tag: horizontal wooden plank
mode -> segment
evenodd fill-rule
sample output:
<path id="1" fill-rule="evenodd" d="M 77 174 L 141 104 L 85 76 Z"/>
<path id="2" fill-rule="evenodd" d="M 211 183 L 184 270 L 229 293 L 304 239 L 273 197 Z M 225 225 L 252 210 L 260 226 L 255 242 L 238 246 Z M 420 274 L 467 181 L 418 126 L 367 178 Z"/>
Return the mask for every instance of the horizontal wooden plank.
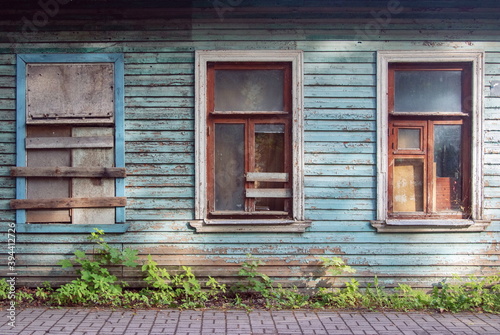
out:
<path id="1" fill-rule="evenodd" d="M 155 130 L 139 131 L 133 130 L 126 130 L 125 133 L 126 139 L 132 141 L 160 142 L 163 141 L 181 141 L 179 142 L 194 141 L 194 132 L 185 130 L 183 131 L 179 131 L 173 130 L 171 131 Z"/>
<path id="2" fill-rule="evenodd" d="M 361 43 L 352 40 L 352 35 L 350 40 L 325 40 L 320 43 L 314 40 L 304 41 L 271 41 L 261 40 L 256 42 L 243 40 L 237 41 L 227 41 L 221 40 L 217 41 L 217 49 L 270 49 L 274 50 L 281 49 L 297 49 L 306 51 L 327 52 L 335 53 L 340 52 L 376 52 L 376 50 L 432 50 L 432 41 L 427 38 L 420 42 L 410 43 L 406 40 L 389 43 L 373 40 L 366 40 Z M 72 40 L 58 41 L 57 45 L 52 42 L 44 42 L 40 40 L 36 43 L 28 43 L 20 45 L 15 49 L 19 53 L 50 52 L 63 52 L 84 53 L 93 52 L 97 49 L 104 52 L 192 52 L 194 46 L 198 49 L 214 49 L 214 41 L 193 41 L 192 39 L 165 43 L 142 41 L 124 44 L 113 43 L 109 40 L 102 42 L 93 39 L 84 44 L 82 39 L 73 43 Z M 470 39 L 466 41 L 451 41 L 439 40 L 439 48 L 463 50 L 486 50 L 490 52 L 500 51 L 500 47 L 496 41 L 478 41 L 470 44 Z M 1 53 L 12 53 L 12 47 L 6 44 L 0 49 Z M 18 37 L 25 42 L 20 31 Z M 43 33 L 38 32 L 37 37 Z"/>
<path id="3" fill-rule="evenodd" d="M 320 75 L 329 74 L 360 74 L 364 75 L 376 73 L 376 68 L 375 64 L 351 63 L 347 62 L 337 63 L 328 63 L 306 63 L 304 68 L 305 73 L 310 74 L 322 74 Z"/>
<path id="4" fill-rule="evenodd" d="M 194 143 L 190 142 L 183 142 L 161 141 L 152 142 L 138 141 L 127 141 L 126 146 L 126 152 L 129 153 L 135 152 L 136 153 L 146 152 L 157 153 L 194 153 Z"/>
<path id="5" fill-rule="evenodd" d="M 170 107 L 174 108 L 179 107 L 186 107 L 194 108 L 194 97 L 148 97 L 150 96 L 142 97 L 130 97 L 126 96 L 125 101 L 126 105 L 132 107 L 166 107 L 166 108 Z M 14 104 L 12 101 L 12 107 Z M 7 104 L 6 109 L 9 105 Z"/>
<path id="6" fill-rule="evenodd" d="M 306 212 L 308 213 L 312 210 L 348 210 L 353 214 L 353 211 L 366 210 L 374 210 L 376 205 L 374 200 L 371 201 L 366 199 L 336 199 L 333 201 L 329 199 L 308 198 L 305 200 Z"/>
<path id="7" fill-rule="evenodd" d="M 166 154 L 152 152 L 148 152 L 132 153 L 126 152 L 126 162 L 129 163 L 159 164 L 165 163 L 170 164 L 176 163 L 179 164 L 194 164 L 194 155 L 191 153 L 183 153 L 181 152 Z"/>
<path id="8" fill-rule="evenodd" d="M 341 131 L 345 132 L 376 131 L 376 125 L 375 121 L 364 121 L 351 120 L 347 123 L 346 120 L 335 120 L 335 121 L 320 119 L 322 120 L 313 120 L 309 119 L 305 121 L 305 126 L 307 130 L 312 131 Z"/>
<path id="9" fill-rule="evenodd" d="M 194 87 L 190 86 L 183 86 L 177 85 L 167 86 L 163 84 L 152 86 L 128 86 L 125 91 L 126 95 L 130 97 L 142 97 L 146 96 L 153 97 L 166 97 L 164 96 L 173 97 L 181 97 L 194 96 Z"/>
<path id="10" fill-rule="evenodd" d="M 194 187 L 194 176 L 179 176 L 175 175 L 157 176 L 151 176 L 147 175 L 141 176 L 132 176 L 129 174 L 127 178 L 127 185 L 129 188 L 150 187 Z M 2 178 L 0 178 L 0 185 L 2 185 Z"/>
<path id="11" fill-rule="evenodd" d="M 349 154 L 367 154 L 365 153 L 374 154 L 376 151 L 376 147 L 374 143 L 358 142 L 353 141 L 345 142 L 333 142 L 335 141 L 328 142 L 305 142 L 305 152 L 311 154 L 336 154 L 340 153 Z"/>
<path id="12" fill-rule="evenodd" d="M 289 198 L 293 195 L 291 189 L 267 188 L 269 189 L 246 189 L 246 196 L 250 198 Z"/>
<path id="13" fill-rule="evenodd" d="M 364 165 L 375 165 L 376 159 L 376 154 L 342 154 L 305 154 L 305 163 L 313 165 L 317 164 L 322 165 L 322 164 L 329 165 L 341 165 L 345 164 Z"/>
<path id="14" fill-rule="evenodd" d="M 304 97 L 304 105 L 310 108 L 329 108 L 334 109 L 338 108 L 345 109 L 347 108 L 352 109 L 372 109 L 376 108 L 376 103 L 375 98 L 337 98 L 315 97 Z"/>
<path id="15" fill-rule="evenodd" d="M 369 277 L 380 276 L 384 277 L 429 276 L 451 277 L 455 275 L 466 277 L 473 271 L 479 272 L 484 276 L 497 274 L 494 267 L 472 266 L 440 266 L 430 267 L 408 266 L 387 266 L 381 267 L 373 266 L 356 266 L 357 273 L 349 274 L 333 278 L 348 278 Z M 259 266 L 258 271 L 272 277 L 315 277 L 324 279 L 329 278 L 333 279 L 332 276 L 327 276 L 324 269 L 318 266 L 264 266 Z M 238 273 L 241 268 L 239 265 L 229 265 L 227 266 L 197 266 L 192 268 L 194 275 L 203 277 L 210 276 L 215 278 L 220 277 L 230 277 L 239 278 Z M 71 275 L 76 270 L 72 269 L 63 269 L 59 267 L 38 267 L 31 266 L 27 267 L 19 267 L 17 270 L 18 276 L 48 275 L 59 276 Z M 129 277 L 144 277 L 140 267 L 130 268 L 124 268 L 122 273 L 118 267 L 110 271 Z M 184 270 L 177 265 L 164 267 L 172 274 L 180 274 Z"/>
<path id="16" fill-rule="evenodd" d="M 144 212 L 147 210 L 155 209 L 164 211 L 171 210 L 178 210 L 180 209 L 189 210 L 194 208 L 194 199 L 190 198 L 176 198 L 174 202 L 170 199 L 160 198 L 130 198 L 129 196 L 127 203 L 127 212 L 130 210 L 137 210 L 140 212 Z"/>
<path id="17" fill-rule="evenodd" d="M 194 187 L 139 187 L 137 188 L 128 189 L 127 192 L 128 196 L 132 197 L 141 198 L 171 198 L 175 199 L 182 198 L 194 198 Z"/>
<path id="18" fill-rule="evenodd" d="M 160 222 L 166 220 L 179 220 L 183 221 L 193 219 L 193 213 L 192 209 L 175 209 L 165 208 L 149 210 L 150 209 L 135 209 L 127 208 L 126 214 L 126 218 L 127 222 L 134 221 L 156 221 Z"/>
<path id="19" fill-rule="evenodd" d="M 432 261 L 429 262 L 428 257 L 422 257 L 422 255 L 408 255 L 404 258 L 397 255 L 343 255 L 341 258 L 349 265 L 354 267 L 371 265 L 376 266 L 473 266 L 494 266 L 497 261 L 497 255 L 462 255 L 458 257 L 455 255 L 442 255 L 436 254 L 431 256 Z M 175 253 L 160 254 L 150 254 L 159 266 L 218 266 L 241 265 L 245 262 L 249 262 L 253 260 L 245 255 L 240 255 L 186 254 L 182 257 Z M 267 266 L 322 266 L 321 257 L 329 258 L 329 256 L 307 255 L 295 255 L 285 260 L 281 255 L 256 255 L 253 257 L 260 260 Z M 70 259 L 73 255 L 35 254 L 22 254 L 16 253 L 16 262 L 18 265 L 39 266 L 50 266 L 56 264 L 62 259 Z M 147 254 L 139 254 L 139 262 L 147 260 Z M 88 254 L 92 254 L 92 250 L 88 250 Z"/>
<path id="20" fill-rule="evenodd" d="M 250 172 L 246 174 L 246 179 L 247 181 L 258 182 L 288 182 L 289 178 L 288 173 L 276 173 L 256 172 Z"/>
<path id="21" fill-rule="evenodd" d="M 21 199 L 11 200 L 11 209 L 41 209 L 64 208 L 96 208 L 119 207 L 126 206 L 126 197 L 97 197 L 95 198 L 61 198 L 39 199 Z"/>
<path id="22" fill-rule="evenodd" d="M 305 132 L 305 140 L 313 142 L 358 142 L 375 143 L 376 133 L 375 131 L 324 131 L 326 130 L 318 131 L 309 131 L 306 127 Z"/>
<path id="23" fill-rule="evenodd" d="M 126 123 L 126 130 L 141 131 L 155 130 L 168 131 L 168 130 L 175 131 L 194 130 L 194 121 L 190 120 L 167 120 L 149 119 L 145 117 L 144 119 L 136 121 L 130 121 Z"/>
<path id="24" fill-rule="evenodd" d="M 136 175 L 137 176 L 167 176 L 171 175 L 176 176 L 180 175 L 183 176 L 194 176 L 194 164 L 178 164 L 174 163 L 170 164 L 159 164 L 137 163 L 133 163 L 127 162 L 127 175 L 130 176 Z"/>
<path id="25" fill-rule="evenodd" d="M 316 109 L 310 108 L 306 105 L 306 111 L 304 114 L 304 118 L 307 120 L 326 120 L 330 121 L 335 120 L 344 120 L 344 122 L 348 120 L 353 120 L 355 121 L 360 120 L 364 121 L 371 120 L 375 121 L 377 113 L 375 109 L 334 109 L 336 110 L 328 109 Z"/>
<path id="26" fill-rule="evenodd" d="M 94 168 L 90 167 L 11 167 L 11 176 L 16 177 L 64 177 L 101 178 L 122 178 L 126 177 L 126 168 L 118 168 L 112 167 L 108 168 L 104 167 L 102 168 L 98 167 Z"/>
<path id="27" fill-rule="evenodd" d="M 325 235 L 322 231 L 309 231 L 306 235 L 288 234 L 264 234 L 258 233 L 202 235 L 193 234 L 193 230 L 188 227 L 189 219 L 184 221 L 184 229 L 164 230 L 159 234 L 156 230 L 142 231 L 136 231 L 119 236 L 110 235 L 106 237 L 109 243 L 137 244 L 142 243 L 144 248 L 148 243 L 156 248 L 166 241 L 172 249 L 176 244 L 181 248 L 193 248 L 197 250 L 207 250 L 227 248 L 229 254 L 242 248 L 246 245 L 257 248 L 257 254 L 279 252 L 277 251 L 292 252 L 304 248 L 305 252 L 318 248 L 324 250 L 338 253 L 345 249 L 352 253 L 358 249 L 365 253 L 417 253 L 421 252 L 415 246 L 434 248 L 434 254 L 437 246 L 448 251 L 443 253 L 451 254 L 457 250 L 461 250 L 464 244 L 471 245 L 471 251 L 476 247 L 486 250 L 491 247 L 491 243 L 496 240 L 495 236 L 486 234 L 472 234 L 463 232 L 446 235 L 447 240 L 443 243 L 443 234 L 414 233 L 410 234 L 377 234 L 367 221 L 363 230 L 355 234 L 351 231 Z M 32 243 L 51 244 L 86 243 L 86 236 L 74 235 L 60 235 L 45 234 L 31 237 L 26 241 Z M 463 253 L 467 253 L 467 249 L 463 249 Z M 388 250 L 383 252 L 383 246 Z M 391 248 L 387 249 L 389 243 Z M 54 245 L 54 250 L 58 249 Z M 373 252 L 369 249 L 374 248 Z"/>
<path id="28" fill-rule="evenodd" d="M 26 138 L 26 149 L 42 149 L 65 148 L 113 148 L 114 144 L 114 140 L 113 136 L 91 136 L 87 137 L 40 137 Z"/>
<path id="29" fill-rule="evenodd" d="M 167 85 L 172 86 L 190 86 L 194 84 L 193 76 L 183 75 L 171 75 L 167 74 L 153 75 L 143 75 L 145 74 L 137 75 L 129 74 L 127 73 L 125 77 L 125 85 L 140 86 L 163 86 Z"/>
<path id="30" fill-rule="evenodd" d="M 138 107 L 127 107 L 127 120 L 172 120 L 193 119 L 193 108 L 181 108 L 163 107 L 152 107 L 148 108 Z"/>
<path id="31" fill-rule="evenodd" d="M 270 257 L 284 257 L 290 260 L 303 255 L 354 257 L 372 257 L 376 259 L 380 257 L 387 257 L 397 264 L 405 262 L 401 255 L 412 258 L 420 258 L 424 265 L 437 264 L 439 258 L 447 255 L 458 260 L 462 257 L 471 255 L 478 258 L 491 257 L 497 258 L 500 254 L 500 250 L 491 247 L 491 242 L 452 243 L 440 244 L 407 242 L 390 244 L 390 249 L 387 243 L 371 243 L 367 241 L 363 243 L 352 242 L 348 243 L 309 243 L 305 242 L 300 244 L 278 242 L 273 243 L 254 243 L 222 244 L 205 241 L 201 243 L 186 242 L 175 240 L 176 236 L 181 233 L 183 239 L 187 239 L 180 229 L 187 224 L 176 226 L 173 231 L 165 233 L 163 222 L 155 222 L 151 221 L 144 223 L 133 222 L 127 235 L 131 235 L 134 240 L 124 243 L 110 242 L 111 245 L 121 246 L 139 250 L 141 254 L 164 255 L 186 255 L 204 255 L 212 258 L 229 256 L 242 257 L 248 254 L 257 255 L 263 259 Z M 53 242 L 53 234 L 39 234 L 22 238 L 26 242 L 16 244 L 16 254 L 32 254 L 41 255 L 47 253 L 47 244 L 50 244 L 50 254 L 71 255 L 75 249 L 92 250 L 93 245 L 87 241 L 84 235 L 77 239 L 75 235 L 65 235 Z M 157 243 L 151 243 L 143 240 L 144 233 L 132 230 L 137 225 L 148 226 L 150 235 L 165 236 L 163 239 L 159 238 Z M 323 239 L 327 239 L 329 235 L 321 232 Z M 109 242 L 109 234 L 105 238 Z M 409 261 L 405 265 L 413 264 Z M 351 236 L 357 235 L 350 232 Z"/>

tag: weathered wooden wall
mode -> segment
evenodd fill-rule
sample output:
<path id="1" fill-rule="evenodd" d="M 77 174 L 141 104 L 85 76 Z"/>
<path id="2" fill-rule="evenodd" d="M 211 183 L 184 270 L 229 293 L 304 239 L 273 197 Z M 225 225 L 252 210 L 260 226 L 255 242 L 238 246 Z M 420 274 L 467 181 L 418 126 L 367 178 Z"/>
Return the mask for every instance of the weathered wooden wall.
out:
<path id="1" fill-rule="evenodd" d="M 10 176 L 10 167 L 15 165 L 15 57 L 17 53 L 125 53 L 126 178 L 127 220 L 131 225 L 127 233 L 107 236 L 115 245 L 139 249 L 143 256 L 150 254 L 162 265 L 176 267 L 180 265 L 192 266 L 198 276 L 214 276 L 221 281 L 234 280 L 240 265 L 250 252 L 267 263 L 261 270 L 281 281 L 302 285 L 315 285 L 324 273 L 318 265 L 318 256 L 339 255 L 359 271 L 354 275 L 361 281 L 377 276 L 387 285 L 402 282 L 426 287 L 452 275 L 491 274 L 498 270 L 500 249 L 500 97 L 491 97 L 489 83 L 500 78 L 500 9 L 498 1 L 481 1 L 481 8 L 472 6 L 470 1 L 396 1 L 401 11 L 387 16 L 379 14 L 395 1 L 303 1 L 284 1 L 221 1 L 221 8 L 211 1 L 180 1 L 178 8 L 162 8 L 152 0 L 142 6 L 137 2 L 93 2 L 60 4 L 56 13 L 36 33 L 22 34 L 23 17 L 32 20 L 41 9 L 35 1 L 20 2 L 19 7 L 3 7 L 0 17 L 0 186 L 0 231 L 6 232 L 8 223 L 14 221 L 14 212 L 9 209 L 9 201 L 15 197 L 15 182 Z M 194 212 L 194 49 L 299 49 L 305 52 L 305 171 L 306 219 L 312 220 L 312 225 L 305 234 L 275 233 L 223 233 L 197 234 L 187 225 Z M 376 173 L 376 56 L 377 50 L 482 50 L 486 51 L 485 106 L 485 212 L 493 221 L 485 233 L 376 233 L 368 221 L 375 219 Z M 91 249 L 84 234 L 18 234 L 16 247 L 18 284 L 38 285 L 46 279 L 60 285 L 73 274 L 55 265 L 62 257 L 70 257 L 75 249 Z M 6 272 L 5 237 L 3 233 L 0 269 Z M 139 275 L 138 270 L 124 273 L 133 283 Z M 300 4 L 295 7 L 282 8 L 279 3 Z"/>

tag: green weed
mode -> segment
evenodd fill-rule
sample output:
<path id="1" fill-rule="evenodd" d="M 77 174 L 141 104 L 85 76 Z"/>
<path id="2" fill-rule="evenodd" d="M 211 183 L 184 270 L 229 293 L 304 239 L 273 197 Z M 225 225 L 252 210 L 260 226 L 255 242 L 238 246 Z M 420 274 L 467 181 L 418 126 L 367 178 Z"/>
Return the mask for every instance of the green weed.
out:
<path id="1" fill-rule="evenodd" d="M 0 281 L 0 300 L 5 300 L 8 298 L 10 290 L 10 286 L 7 282 L 5 278 L 1 278 Z"/>
<path id="2" fill-rule="evenodd" d="M 175 275 L 170 275 L 166 269 L 158 267 L 158 265 L 149 255 L 146 263 L 142 267 L 142 271 L 146 274 L 145 280 L 149 288 L 142 291 L 155 305 L 161 305 L 176 306 L 180 308 L 193 308 L 204 307 L 208 300 L 221 292 L 225 293 L 226 290 L 225 285 L 219 284 L 212 276 L 203 286 L 193 273 L 191 267 L 182 266 L 182 273 Z"/>
<path id="3" fill-rule="evenodd" d="M 137 266 L 137 250 L 127 249 L 122 250 L 111 246 L 103 239 L 104 231 L 98 229 L 94 229 L 95 231 L 87 239 L 96 244 L 91 255 L 87 255 L 84 251 L 78 250 L 74 252 L 75 258 L 71 260 L 65 259 L 58 263 L 64 268 L 74 267 L 78 265 L 76 272 L 80 277 L 64 285 L 57 289 L 54 295 L 55 301 L 59 304 L 69 304 L 73 302 L 84 304 L 90 303 L 95 304 L 116 304 L 119 300 L 119 296 L 122 292 L 122 288 L 127 285 L 125 282 L 119 281 L 117 277 L 109 272 L 108 267 L 120 265 L 123 266 L 133 267 Z"/>

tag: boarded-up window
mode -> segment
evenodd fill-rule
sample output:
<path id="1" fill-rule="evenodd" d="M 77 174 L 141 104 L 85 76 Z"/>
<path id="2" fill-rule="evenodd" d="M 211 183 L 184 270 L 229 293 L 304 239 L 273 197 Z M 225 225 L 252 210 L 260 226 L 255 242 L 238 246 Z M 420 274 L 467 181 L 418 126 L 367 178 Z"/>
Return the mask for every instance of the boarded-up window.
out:
<path id="1" fill-rule="evenodd" d="M 125 177 L 123 154 L 123 110 L 117 107 L 117 97 L 122 97 L 123 92 L 122 81 L 117 86 L 116 61 L 104 62 L 97 60 L 118 58 L 114 55 L 54 55 L 40 59 L 62 59 L 62 62 L 35 61 L 18 66 L 18 99 L 24 99 L 25 108 L 18 108 L 18 162 L 11 174 L 18 179 L 17 199 L 11 202 L 12 208 L 24 211 L 23 223 L 40 224 L 111 224 L 124 221 L 124 215 L 116 208 L 124 208 L 126 201 L 119 180 Z M 91 60 L 87 62 L 71 62 L 72 57 Z"/>

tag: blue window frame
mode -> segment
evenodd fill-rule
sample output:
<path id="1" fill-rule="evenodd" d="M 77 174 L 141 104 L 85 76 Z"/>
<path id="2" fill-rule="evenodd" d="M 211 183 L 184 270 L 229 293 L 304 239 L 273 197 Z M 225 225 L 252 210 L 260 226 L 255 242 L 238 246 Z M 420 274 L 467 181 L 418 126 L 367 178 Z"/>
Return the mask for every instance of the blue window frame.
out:
<path id="1" fill-rule="evenodd" d="M 125 168 L 124 119 L 124 59 L 123 54 L 17 54 L 17 63 L 16 122 L 16 167 L 27 167 L 27 154 L 25 141 L 27 134 L 27 66 L 33 64 L 71 64 L 94 63 L 109 63 L 113 64 L 114 116 L 114 166 L 118 168 Z M 108 232 L 125 232 L 129 226 L 125 222 L 125 206 L 115 208 L 115 224 L 26 224 L 26 209 L 16 209 L 16 232 L 39 233 L 89 233 L 95 228 L 104 229 Z M 27 177 L 16 177 L 16 199 L 27 199 Z M 115 197 L 125 197 L 125 178 L 115 178 Z"/>

